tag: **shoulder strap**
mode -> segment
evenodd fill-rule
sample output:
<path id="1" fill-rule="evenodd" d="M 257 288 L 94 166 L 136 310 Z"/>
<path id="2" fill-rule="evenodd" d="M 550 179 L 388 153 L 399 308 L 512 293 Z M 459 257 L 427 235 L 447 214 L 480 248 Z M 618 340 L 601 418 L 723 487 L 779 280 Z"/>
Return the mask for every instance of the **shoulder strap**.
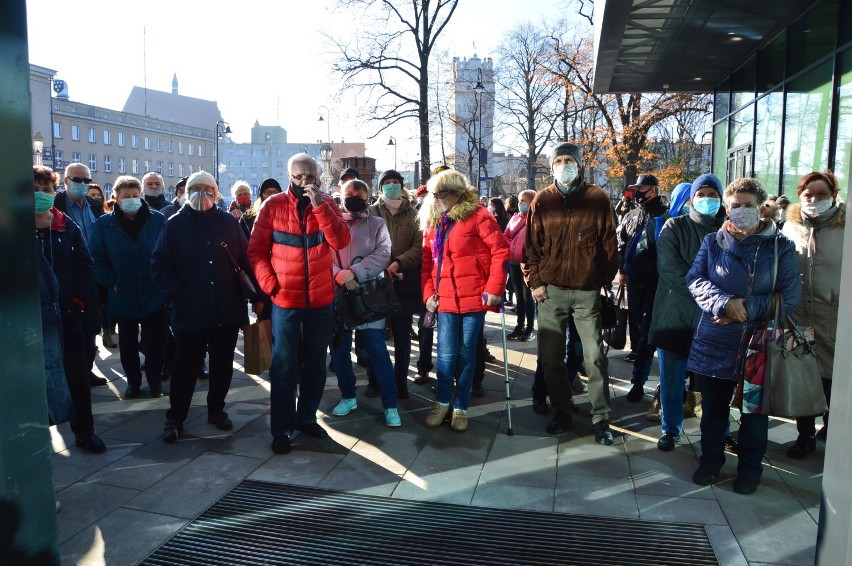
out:
<path id="1" fill-rule="evenodd" d="M 211 235 L 214 239 L 219 241 L 219 246 L 224 250 L 228 257 L 231 262 L 234 269 L 238 273 L 242 271 L 241 267 L 239 265 L 230 251 L 229 247 L 213 230 L 207 223 L 203 222 L 199 222 Z"/>

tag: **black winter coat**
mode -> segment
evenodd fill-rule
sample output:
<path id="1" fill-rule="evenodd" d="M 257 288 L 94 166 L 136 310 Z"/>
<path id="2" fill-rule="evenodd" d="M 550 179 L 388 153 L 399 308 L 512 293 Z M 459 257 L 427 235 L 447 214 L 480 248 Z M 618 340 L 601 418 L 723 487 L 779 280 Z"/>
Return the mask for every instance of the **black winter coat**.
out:
<path id="1" fill-rule="evenodd" d="M 192 333 L 232 326 L 242 326 L 248 322 L 246 301 L 241 283 L 227 254 L 220 244 L 223 240 L 237 262 L 246 272 L 250 273 L 246 256 L 247 242 L 236 218 L 216 206 L 207 212 L 199 212 L 185 205 L 163 227 L 153 253 L 151 267 L 154 280 L 172 304 L 171 324 L 175 333 Z"/>
<path id="2" fill-rule="evenodd" d="M 618 245 L 618 266 L 621 273 L 625 273 L 625 258 L 627 247 L 633 236 L 642 230 L 652 217 L 660 216 L 666 212 L 668 208 L 659 197 L 655 197 L 642 205 L 635 208 L 623 216 L 616 230 L 616 234 Z"/>

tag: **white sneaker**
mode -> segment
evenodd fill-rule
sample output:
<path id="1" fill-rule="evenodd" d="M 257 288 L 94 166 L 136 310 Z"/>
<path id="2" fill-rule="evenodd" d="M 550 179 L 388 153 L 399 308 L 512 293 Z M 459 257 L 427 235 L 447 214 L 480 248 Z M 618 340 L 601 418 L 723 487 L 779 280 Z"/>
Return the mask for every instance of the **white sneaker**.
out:
<path id="1" fill-rule="evenodd" d="M 385 414 L 386 424 L 389 427 L 397 427 L 401 426 L 401 420 L 397 408 L 389 408 L 384 411 Z"/>
<path id="2" fill-rule="evenodd" d="M 332 414 L 336 416 L 344 416 L 350 413 L 352 410 L 357 409 L 357 402 L 355 398 L 347 399 L 343 398 L 337 406 L 333 409 Z"/>

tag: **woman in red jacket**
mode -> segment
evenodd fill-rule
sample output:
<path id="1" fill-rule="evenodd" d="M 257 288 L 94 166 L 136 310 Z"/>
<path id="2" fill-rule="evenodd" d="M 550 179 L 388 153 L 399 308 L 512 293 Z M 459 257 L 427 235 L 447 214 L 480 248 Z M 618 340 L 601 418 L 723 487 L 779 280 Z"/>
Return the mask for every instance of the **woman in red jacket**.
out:
<path id="1" fill-rule="evenodd" d="M 467 410 L 476 362 L 477 341 L 484 324 L 484 316 L 489 307 L 499 305 L 506 281 L 506 267 L 509 257 L 508 244 L 495 219 L 479 201 L 478 194 L 463 175 L 453 170 L 446 170 L 432 177 L 427 184 L 428 195 L 419 214 L 424 234 L 421 278 L 424 300 L 429 311 L 438 313 L 437 375 L 437 402 L 426 418 L 426 426 L 439 427 L 448 411 L 454 376 L 459 376 L 451 425 L 454 431 L 467 430 Z"/>

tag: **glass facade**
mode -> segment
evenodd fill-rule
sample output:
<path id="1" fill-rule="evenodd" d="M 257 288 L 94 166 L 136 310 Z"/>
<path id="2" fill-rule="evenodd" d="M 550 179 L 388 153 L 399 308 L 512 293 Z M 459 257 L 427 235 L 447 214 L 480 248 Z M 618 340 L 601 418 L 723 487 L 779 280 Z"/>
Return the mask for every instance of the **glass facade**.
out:
<path id="1" fill-rule="evenodd" d="M 838 0 L 820 0 L 768 42 L 738 68 L 718 83 L 714 93 L 713 172 L 727 183 L 743 175 L 752 175 L 761 180 L 770 194 L 785 194 L 794 198 L 797 180 L 810 171 L 832 169 L 839 178 L 842 198 L 846 201 L 852 173 L 852 45 L 849 31 L 840 21 L 843 17 Z"/>

